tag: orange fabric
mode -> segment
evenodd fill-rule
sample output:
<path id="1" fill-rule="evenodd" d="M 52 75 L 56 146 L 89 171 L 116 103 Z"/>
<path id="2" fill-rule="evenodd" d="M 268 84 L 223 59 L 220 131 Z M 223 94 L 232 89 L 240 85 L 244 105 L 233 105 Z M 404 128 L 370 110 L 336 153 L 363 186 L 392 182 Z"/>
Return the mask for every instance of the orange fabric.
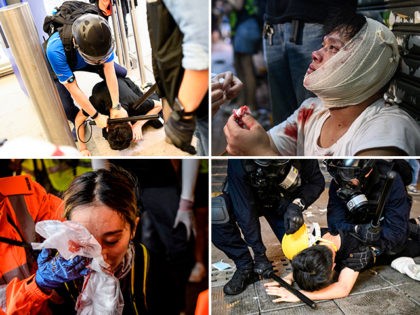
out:
<path id="1" fill-rule="evenodd" d="M 112 14 L 112 4 L 110 0 L 99 0 L 97 3 L 98 7 L 102 12 L 105 16 L 111 16 Z"/>
<path id="2" fill-rule="evenodd" d="M 32 276 L 24 280 L 19 281 L 17 278 L 13 279 L 8 285 L 6 290 L 7 302 L 7 308 L 6 313 L 9 314 L 51 314 L 51 313 L 46 302 L 51 296 L 43 293 L 37 285 L 34 279 L 35 275 Z"/>
<path id="3" fill-rule="evenodd" d="M 195 315 L 208 315 L 209 313 L 209 290 L 207 289 L 199 294 L 197 301 L 195 313 Z"/>
<path id="4" fill-rule="evenodd" d="M 61 199 L 53 195 L 47 193 L 44 188 L 37 183 L 31 180 L 28 175 L 11 177 L 0 178 L 0 236 L 19 241 L 23 241 L 14 227 L 7 221 L 7 215 L 15 222 L 19 222 L 7 196 L 16 195 L 24 195 L 25 202 L 29 213 L 35 222 L 49 219 L 54 220 L 63 220 L 63 203 Z M 7 307 L 7 315 L 13 310 L 17 310 L 19 314 L 32 314 L 32 309 L 40 309 L 42 303 L 46 299 L 44 294 L 40 291 L 32 277 L 22 280 L 13 277 L 16 272 L 24 270 L 25 276 L 29 277 L 30 273 L 26 265 L 27 261 L 26 253 L 23 247 L 15 246 L 6 243 L 0 242 L 0 281 L 4 281 L 9 282 L 6 289 Z"/>

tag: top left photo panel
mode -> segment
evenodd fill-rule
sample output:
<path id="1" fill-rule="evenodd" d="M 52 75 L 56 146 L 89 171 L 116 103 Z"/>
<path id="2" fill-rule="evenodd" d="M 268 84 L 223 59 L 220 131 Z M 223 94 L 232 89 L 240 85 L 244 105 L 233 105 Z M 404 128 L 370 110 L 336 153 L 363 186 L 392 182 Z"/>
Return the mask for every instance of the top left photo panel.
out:
<path id="1" fill-rule="evenodd" d="M 0 157 L 97 156 L 162 156 L 209 156 L 209 9 L 209 0 L 95 0 L 73 1 L 45 0 L 0 0 L 0 119 Z"/>

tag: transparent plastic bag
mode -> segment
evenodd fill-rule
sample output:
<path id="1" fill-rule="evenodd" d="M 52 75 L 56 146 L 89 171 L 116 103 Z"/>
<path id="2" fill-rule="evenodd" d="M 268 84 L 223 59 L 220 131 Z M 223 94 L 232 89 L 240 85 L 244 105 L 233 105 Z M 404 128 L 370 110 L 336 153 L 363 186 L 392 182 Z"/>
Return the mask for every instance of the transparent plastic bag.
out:
<path id="1" fill-rule="evenodd" d="M 87 267 L 92 270 L 84 279 L 83 289 L 77 300 L 75 308 L 78 314 L 85 315 L 85 314 L 116 315 L 122 314 L 124 303 L 118 279 L 108 271 L 109 266 L 104 260 L 101 254 L 102 250 L 101 246 L 97 241 L 84 226 L 76 222 L 68 221 L 45 220 L 37 223 L 34 228 L 37 232 L 46 239 L 43 243 L 31 243 L 34 249 L 50 248 L 58 250 L 61 256 L 67 260 L 73 258 L 77 255 L 92 258 L 92 263 Z"/>

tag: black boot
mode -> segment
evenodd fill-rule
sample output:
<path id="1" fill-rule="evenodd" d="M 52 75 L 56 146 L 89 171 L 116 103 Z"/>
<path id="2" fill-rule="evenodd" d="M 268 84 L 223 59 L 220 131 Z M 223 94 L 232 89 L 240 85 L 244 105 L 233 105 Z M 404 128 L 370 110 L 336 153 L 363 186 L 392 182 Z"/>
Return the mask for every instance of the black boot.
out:
<path id="1" fill-rule="evenodd" d="M 223 290 L 226 295 L 236 295 L 242 292 L 246 289 L 248 285 L 253 283 L 258 280 L 258 276 L 250 269 L 245 270 L 237 269 L 229 282 L 224 286 Z"/>
<path id="2" fill-rule="evenodd" d="M 261 276 L 265 278 L 269 278 L 271 273 L 273 272 L 273 268 L 272 264 L 268 259 L 265 254 L 261 255 L 256 255 L 254 258 L 254 272 Z"/>

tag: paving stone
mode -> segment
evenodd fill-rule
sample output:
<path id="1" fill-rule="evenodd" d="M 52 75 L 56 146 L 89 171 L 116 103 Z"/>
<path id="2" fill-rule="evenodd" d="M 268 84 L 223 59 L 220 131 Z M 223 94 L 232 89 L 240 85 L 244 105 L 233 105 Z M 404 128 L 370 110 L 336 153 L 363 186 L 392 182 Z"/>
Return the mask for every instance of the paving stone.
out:
<path id="1" fill-rule="evenodd" d="M 383 315 L 394 314 L 405 315 L 403 314 L 411 315 L 420 313 L 420 306 L 411 300 L 403 293 L 395 288 L 386 288 L 384 289 L 369 292 L 365 292 L 362 294 L 355 294 L 345 298 L 335 300 L 339 308 L 346 314 L 379 314 Z"/>

